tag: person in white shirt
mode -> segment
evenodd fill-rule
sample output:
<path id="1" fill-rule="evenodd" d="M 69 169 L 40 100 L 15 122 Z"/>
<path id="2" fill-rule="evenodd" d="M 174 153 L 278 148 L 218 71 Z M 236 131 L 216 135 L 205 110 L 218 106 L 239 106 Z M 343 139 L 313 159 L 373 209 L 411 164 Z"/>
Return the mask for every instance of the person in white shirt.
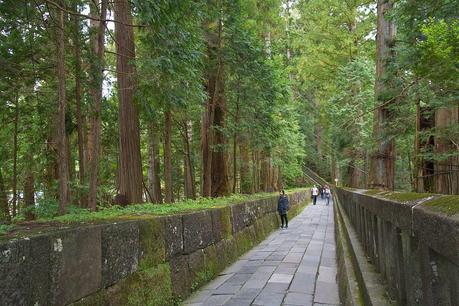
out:
<path id="1" fill-rule="evenodd" d="M 317 199 L 317 195 L 318 197 L 319 192 L 318 188 L 314 185 L 311 191 L 313 199 L 313 205 L 316 205 Z"/>
<path id="2" fill-rule="evenodd" d="M 329 205 L 330 198 L 331 196 L 331 192 L 329 187 L 327 185 L 325 188 L 325 196 L 327 200 L 326 205 Z"/>

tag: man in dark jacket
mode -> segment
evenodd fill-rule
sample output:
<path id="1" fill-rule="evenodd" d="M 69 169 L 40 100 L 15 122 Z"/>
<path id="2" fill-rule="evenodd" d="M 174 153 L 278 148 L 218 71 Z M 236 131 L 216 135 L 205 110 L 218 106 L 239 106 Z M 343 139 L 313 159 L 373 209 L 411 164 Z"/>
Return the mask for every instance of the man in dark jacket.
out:
<path id="1" fill-rule="evenodd" d="M 282 190 L 278 201 L 278 212 L 280 216 L 282 225 L 281 224 L 281 228 L 288 228 L 288 222 L 287 213 L 289 209 L 289 203 L 287 195 L 286 195 L 284 190 Z"/>

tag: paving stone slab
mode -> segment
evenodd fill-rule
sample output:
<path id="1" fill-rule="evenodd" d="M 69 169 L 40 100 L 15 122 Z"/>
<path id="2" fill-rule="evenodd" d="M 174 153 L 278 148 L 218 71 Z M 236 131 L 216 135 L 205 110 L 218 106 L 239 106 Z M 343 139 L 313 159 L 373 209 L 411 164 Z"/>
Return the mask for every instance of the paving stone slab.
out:
<path id="1" fill-rule="evenodd" d="M 313 305 L 313 296 L 308 294 L 292 292 L 288 292 L 284 300 L 284 305 L 294 305 L 305 306 L 309 306 Z"/>
<path id="2" fill-rule="evenodd" d="M 326 282 L 322 282 L 318 281 L 316 284 L 316 288 L 314 296 L 314 303 L 331 304 L 339 304 L 338 288 L 337 284 L 328 283 Z"/>
<path id="3" fill-rule="evenodd" d="M 269 280 L 269 282 L 274 283 L 285 283 L 289 284 L 292 280 L 293 279 L 293 275 L 286 274 L 282 274 L 274 273 Z"/>

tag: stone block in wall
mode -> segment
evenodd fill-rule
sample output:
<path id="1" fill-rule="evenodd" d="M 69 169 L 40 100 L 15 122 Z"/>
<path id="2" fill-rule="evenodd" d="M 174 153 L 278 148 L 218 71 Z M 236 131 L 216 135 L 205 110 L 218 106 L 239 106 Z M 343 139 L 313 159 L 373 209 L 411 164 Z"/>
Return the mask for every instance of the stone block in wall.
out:
<path id="1" fill-rule="evenodd" d="M 172 287 L 173 293 L 176 298 L 183 298 L 189 295 L 191 287 L 192 281 L 191 275 L 188 264 L 188 255 L 181 255 L 183 256 L 178 256 L 171 258 L 169 262 L 171 275 Z"/>
<path id="2" fill-rule="evenodd" d="M 92 226 L 88 227 L 82 227 L 56 233 L 50 236 L 52 249 L 51 256 L 51 276 L 52 284 L 50 292 L 50 303 L 53 305 L 65 305 L 80 298 L 98 290 L 101 286 L 102 272 L 101 228 L 101 226 Z"/>
<path id="3" fill-rule="evenodd" d="M 138 225 L 139 227 L 139 241 L 140 245 L 139 252 L 139 269 L 145 269 L 157 265 L 164 262 L 166 258 L 166 249 L 165 244 L 166 240 L 165 235 L 165 218 L 153 217 L 146 220 L 139 221 Z"/>
<path id="4" fill-rule="evenodd" d="M 121 279 L 126 277 L 137 270 L 138 266 L 139 242 L 139 228 L 137 222 L 125 222 L 123 223 L 116 223 L 104 226 L 101 233 L 102 243 L 102 286 L 107 287 L 114 284 Z"/>
<path id="5" fill-rule="evenodd" d="M 396 226 L 406 230 L 410 229 L 411 225 L 411 220 L 412 207 L 418 203 L 416 201 L 408 202 L 397 202 L 392 200 L 384 199 L 354 192 L 344 191 L 346 193 L 351 193 L 352 203 L 358 204 L 359 206 L 364 208 L 373 214 L 383 219 L 392 223 Z"/>
<path id="6" fill-rule="evenodd" d="M 37 303 L 41 305 L 49 304 L 49 294 L 51 286 L 51 280 L 50 276 L 51 266 L 51 253 L 52 251 L 51 242 L 48 236 L 35 236 L 37 237 L 7 241 L 0 243 L 0 299 L 3 305 L 33 305 Z"/>
<path id="7" fill-rule="evenodd" d="M 168 259 L 183 252 L 184 245 L 183 238 L 183 230 L 182 215 L 176 215 L 174 216 L 169 216 L 164 218 L 165 228 L 165 241 L 166 255 L 166 259 Z"/>
<path id="8" fill-rule="evenodd" d="M 244 203 L 231 206 L 232 220 L 232 225 L 233 234 L 237 233 L 245 228 L 247 223 L 248 223 L 248 219 L 246 215 L 245 204 Z"/>
<path id="9" fill-rule="evenodd" d="M 419 240 L 424 242 L 431 248 L 444 256 L 457 266 L 459 266 L 459 217 L 449 216 L 444 215 L 438 212 L 434 212 L 427 208 L 420 205 L 413 210 L 413 230 L 415 235 L 417 236 Z"/>
<path id="10" fill-rule="evenodd" d="M 211 213 L 208 211 L 195 212 L 197 213 L 187 214 L 183 215 L 183 228 L 184 254 L 190 254 L 199 249 L 205 248 L 213 242 L 212 221 Z"/>
<path id="11" fill-rule="evenodd" d="M 215 244 L 215 255 L 216 267 L 218 271 L 222 270 L 228 266 L 231 263 L 237 259 L 238 255 L 236 247 L 236 244 L 234 239 L 225 239 Z"/>
<path id="12" fill-rule="evenodd" d="M 204 263 L 205 261 L 205 254 L 203 249 L 200 249 L 192 253 L 187 256 L 188 261 L 188 265 L 191 278 L 195 278 L 205 267 Z"/>
<path id="13" fill-rule="evenodd" d="M 213 242 L 217 242 L 224 238 L 223 228 L 225 226 L 222 221 L 223 217 L 222 215 L 223 213 L 222 209 L 215 209 L 210 211 L 212 224 L 211 231 L 212 229 L 212 238 Z"/>

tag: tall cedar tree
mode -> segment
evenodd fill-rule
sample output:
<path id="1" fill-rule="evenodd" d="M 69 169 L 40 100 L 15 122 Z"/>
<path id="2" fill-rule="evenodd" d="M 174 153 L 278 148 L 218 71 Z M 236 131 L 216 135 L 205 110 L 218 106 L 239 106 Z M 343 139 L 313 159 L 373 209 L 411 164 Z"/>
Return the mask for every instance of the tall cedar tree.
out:
<path id="1" fill-rule="evenodd" d="M 116 0 L 114 3 L 115 21 L 116 19 L 115 33 L 117 56 L 117 62 L 116 67 L 118 84 L 119 114 L 119 175 L 120 193 L 126 203 L 138 203 L 142 202 L 142 188 L 143 184 L 140 148 L 140 127 L 138 111 L 134 101 L 134 97 L 136 86 L 135 51 L 135 46 L 133 26 L 130 4 L 127 0 Z"/>
<path id="2" fill-rule="evenodd" d="M 387 15 L 393 6 L 392 0 L 378 0 L 377 7 L 377 29 L 376 52 L 376 79 L 375 88 L 376 102 L 379 106 L 375 109 L 374 120 L 373 134 L 377 147 L 371 158 L 371 165 L 369 177 L 369 187 L 374 188 L 392 190 L 394 189 L 395 168 L 395 140 L 388 134 L 388 128 L 392 115 L 390 109 L 390 104 L 385 100 L 386 94 L 389 90 L 388 74 L 390 58 L 394 56 L 394 48 L 396 31 L 396 27 L 393 21 L 387 19 Z"/>

